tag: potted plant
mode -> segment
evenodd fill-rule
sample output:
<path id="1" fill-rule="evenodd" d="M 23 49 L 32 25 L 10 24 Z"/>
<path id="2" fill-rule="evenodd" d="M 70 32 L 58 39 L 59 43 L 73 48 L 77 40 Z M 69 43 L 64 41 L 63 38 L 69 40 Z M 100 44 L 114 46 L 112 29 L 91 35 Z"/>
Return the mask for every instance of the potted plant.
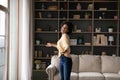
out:
<path id="1" fill-rule="evenodd" d="M 90 17 L 90 13 L 85 13 L 84 17 L 86 18 L 84 19 L 88 19 Z"/>
<path id="2" fill-rule="evenodd" d="M 113 32 L 113 26 L 108 26 L 108 32 Z"/>
<path id="3" fill-rule="evenodd" d="M 34 62 L 36 65 L 36 69 L 40 69 L 40 66 L 41 60 L 35 60 L 35 62 Z"/>

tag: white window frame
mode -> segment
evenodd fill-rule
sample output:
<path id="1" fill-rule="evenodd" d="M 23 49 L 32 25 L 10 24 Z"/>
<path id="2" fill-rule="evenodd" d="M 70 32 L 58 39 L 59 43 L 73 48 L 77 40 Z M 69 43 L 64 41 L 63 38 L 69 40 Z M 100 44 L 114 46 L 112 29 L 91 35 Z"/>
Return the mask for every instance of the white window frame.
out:
<path id="1" fill-rule="evenodd" d="M 9 22 L 9 11 L 7 10 L 10 10 L 6 7 L 2 5 L 0 5 L 0 10 L 6 13 L 5 20 L 6 18 L 5 25 L 5 38 L 6 36 L 5 43 L 5 69 L 4 76 L 4 80 L 9 80 L 8 77 L 9 75 L 9 71 L 8 73 L 9 69 L 8 71 L 9 67 L 9 34 L 10 36 L 9 31 L 9 24 L 8 26 Z"/>

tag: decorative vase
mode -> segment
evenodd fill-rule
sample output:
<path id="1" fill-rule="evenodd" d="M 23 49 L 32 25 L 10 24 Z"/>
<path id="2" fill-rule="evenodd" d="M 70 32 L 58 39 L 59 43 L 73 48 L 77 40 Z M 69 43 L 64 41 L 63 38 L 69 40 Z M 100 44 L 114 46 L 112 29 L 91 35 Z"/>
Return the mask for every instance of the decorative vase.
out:
<path id="1" fill-rule="evenodd" d="M 42 3 L 41 9 L 44 10 L 45 9 L 45 5 L 43 4 Z"/>
<path id="2" fill-rule="evenodd" d="M 113 45 L 112 41 L 113 42 L 114 41 L 114 37 L 113 36 L 109 36 L 108 39 L 109 43 L 110 41 L 109 45 Z"/>
<path id="3" fill-rule="evenodd" d="M 38 64 L 36 64 L 36 69 L 39 70 L 40 69 L 40 65 Z"/>
<path id="4" fill-rule="evenodd" d="M 108 32 L 113 32 L 113 28 L 108 28 Z"/>
<path id="5" fill-rule="evenodd" d="M 81 10 L 81 6 L 79 2 L 76 7 L 77 10 Z"/>
<path id="6" fill-rule="evenodd" d="M 36 44 L 39 45 L 40 44 L 40 40 L 36 40 Z"/>
<path id="7" fill-rule="evenodd" d="M 87 15 L 85 15 L 85 19 L 88 19 L 90 17 Z"/>

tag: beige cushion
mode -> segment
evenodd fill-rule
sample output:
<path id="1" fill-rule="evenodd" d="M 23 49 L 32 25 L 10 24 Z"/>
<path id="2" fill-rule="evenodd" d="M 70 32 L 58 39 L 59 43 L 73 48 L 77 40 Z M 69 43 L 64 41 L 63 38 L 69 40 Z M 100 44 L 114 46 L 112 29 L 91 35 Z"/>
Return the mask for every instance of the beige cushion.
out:
<path id="1" fill-rule="evenodd" d="M 104 77 L 105 75 L 105 80 L 120 80 L 120 74 L 110 73 L 103 73 Z"/>
<path id="2" fill-rule="evenodd" d="M 70 80 L 78 80 L 79 79 L 78 74 L 78 73 L 71 72 Z"/>
<path id="3" fill-rule="evenodd" d="M 100 72 L 101 70 L 101 61 L 100 56 L 97 56 L 93 55 L 95 56 L 91 55 L 83 55 L 79 56 L 79 71 L 82 72 Z"/>
<path id="4" fill-rule="evenodd" d="M 71 72 L 70 80 L 79 80 L 78 73 Z M 54 76 L 54 80 L 60 80 L 60 74 L 59 73 L 55 75 Z"/>
<path id="5" fill-rule="evenodd" d="M 120 57 L 106 56 L 101 56 L 102 62 L 102 72 L 105 73 L 118 73 L 120 69 Z"/>
<path id="6" fill-rule="evenodd" d="M 79 80 L 105 80 L 103 75 L 101 73 L 97 72 L 80 72 L 79 75 Z"/>
<path id="7" fill-rule="evenodd" d="M 78 65 L 79 61 L 79 56 L 77 55 L 71 55 L 73 64 L 72 67 L 72 72 L 78 72 L 79 64 Z"/>

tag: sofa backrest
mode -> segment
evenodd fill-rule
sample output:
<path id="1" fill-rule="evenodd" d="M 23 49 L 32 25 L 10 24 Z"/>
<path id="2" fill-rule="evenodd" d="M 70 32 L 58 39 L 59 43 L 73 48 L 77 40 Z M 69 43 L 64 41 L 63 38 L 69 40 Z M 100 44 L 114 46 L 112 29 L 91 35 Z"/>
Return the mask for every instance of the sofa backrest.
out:
<path id="1" fill-rule="evenodd" d="M 120 70 L 120 57 L 110 56 L 101 56 L 102 64 L 102 72 L 105 73 L 110 73 L 108 72 L 113 73 L 118 73 Z"/>
<path id="2" fill-rule="evenodd" d="M 113 73 L 119 73 L 120 75 L 120 57 L 106 56 L 102 56 L 88 55 L 72 55 L 74 54 L 71 55 L 73 63 L 72 68 L 72 72 L 95 72 L 110 73 L 108 72 Z M 55 66 L 56 66 L 56 67 L 59 71 L 59 57 L 56 55 L 54 55 L 51 59 L 51 64 Z"/>
<path id="3" fill-rule="evenodd" d="M 74 55 L 72 54 L 71 56 L 73 64 L 72 67 L 72 72 L 78 72 L 79 66 L 79 56 L 78 55 Z"/>
<path id="4" fill-rule="evenodd" d="M 101 60 L 100 56 L 90 55 L 79 55 L 79 72 L 101 72 Z"/>
<path id="5" fill-rule="evenodd" d="M 72 72 L 78 72 L 79 62 L 79 56 L 78 55 L 74 55 L 72 54 L 71 56 L 73 64 L 72 67 Z M 52 56 L 51 60 L 51 64 L 54 65 L 59 71 L 59 57 L 57 55 L 53 55 L 55 56 Z"/>

